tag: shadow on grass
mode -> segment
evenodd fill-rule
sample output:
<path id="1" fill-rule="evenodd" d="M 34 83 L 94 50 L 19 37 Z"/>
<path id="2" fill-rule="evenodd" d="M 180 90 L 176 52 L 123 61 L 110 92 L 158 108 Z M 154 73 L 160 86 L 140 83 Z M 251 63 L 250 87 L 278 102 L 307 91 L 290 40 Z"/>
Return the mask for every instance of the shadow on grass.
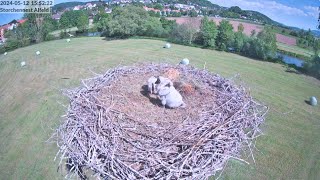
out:
<path id="1" fill-rule="evenodd" d="M 304 102 L 309 105 L 311 105 L 311 102 L 309 100 L 305 100 Z"/>

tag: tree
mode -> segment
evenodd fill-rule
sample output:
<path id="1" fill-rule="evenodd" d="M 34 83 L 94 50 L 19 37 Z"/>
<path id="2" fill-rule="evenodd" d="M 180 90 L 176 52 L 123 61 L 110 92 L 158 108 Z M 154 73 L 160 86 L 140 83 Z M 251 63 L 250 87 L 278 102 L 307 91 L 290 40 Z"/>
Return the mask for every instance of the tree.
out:
<path id="1" fill-rule="evenodd" d="M 189 13 L 190 16 L 193 17 L 197 17 L 198 15 L 198 14 L 195 10 L 191 10 Z"/>
<path id="2" fill-rule="evenodd" d="M 170 38 L 168 39 L 172 40 L 172 41 L 180 44 L 191 45 L 194 39 L 196 31 L 197 30 L 193 29 L 187 25 L 186 24 L 182 24 L 180 25 L 176 25 L 173 29 L 170 35 Z"/>
<path id="3" fill-rule="evenodd" d="M 320 50 L 320 39 L 315 39 L 317 40 L 314 40 L 313 48 L 315 56 L 316 55 L 318 55 Z"/>
<path id="4" fill-rule="evenodd" d="M 243 13 L 242 12 L 241 8 L 240 8 L 237 6 L 233 6 L 229 8 L 228 11 L 233 12 L 239 14 Z"/>
<path id="5" fill-rule="evenodd" d="M 234 37 L 233 28 L 231 24 L 227 21 L 226 20 L 222 20 L 220 23 L 220 25 L 218 27 L 217 44 L 218 48 L 221 50 L 226 50 L 226 46 L 227 47 L 233 44 L 232 43 Z"/>
<path id="6" fill-rule="evenodd" d="M 126 38 L 130 36 L 137 35 L 141 35 L 145 32 L 145 28 L 147 27 L 141 26 L 146 22 L 149 15 L 143 8 L 132 6 L 127 6 L 125 7 L 119 7 L 115 8 L 111 14 L 110 20 L 108 21 L 107 26 L 107 35 L 113 37 Z"/>
<path id="7" fill-rule="evenodd" d="M 89 19 L 87 14 L 82 11 L 77 18 L 76 27 L 81 31 L 83 31 L 87 29 L 88 27 Z"/>
<path id="8" fill-rule="evenodd" d="M 164 30 L 163 35 L 163 36 L 168 37 L 169 35 L 177 24 L 176 23 L 174 20 L 167 20 L 166 18 L 162 17 L 161 16 L 160 21 Z"/>
<path id="9" fill-rule="evenodd" d="M 217 27 L 215 23 L 215 22 L 209 20 L 207 16 L 205 16 L 201 21 L 200 31 L 200 35 L 204 46 L 207 47 L 215 47 L 215 42 L 218 32 Z"/>
<path id="10" fill-rule="evenodd" d="M 154 17 L 149 17 L 144 25 L 143 25 L 145 30 L 145 34 L 143 35 L 150 36 L 161 37 L 164 32 L 164 28 L 162 27 L 162 23 L 160 22 L 158 18 Z"/>
<path id="11" fill-rule="evenodd" d="M 234 43 L 234 47 L 236 52 L 240 52 L 242 49 L 247 40 L 246 36 L 241 32 L 239 32 L 239 31 L 235 33 Z"/>
<path id="12" fill-rule="evenodd" d="M 251 31 L 251 35 L 249 36 L 253 37 L 257 34 L 256 33 L 255 29 Z"/>
<path id="13" fill-rule="evenodd" d="M 73 27 L 77 27 L 80 31 L 86 30 L 89 22 L 89 19 L 87 14 L 86 11 L 68 11 L 64 13 L 63 13 L 60 20 L 61 27 L 65 29 Z"/>
<path id="14" fill-rule="evenodd" d="M 48 33 L 53 30 L 54 30 L 54 27 L 49 24 L 52 20 L 50 14 L 25 14 L 23 17 L 29 19 L 24 23 L 26 24 L 25 27 L 26 27 L 31 39 L 31 42 L 38 42 L 36 43 L 43 41 Z"/>
<path id="15" fill-rule="evenodd" d="M 311 61 L 308 61 L 304 63 L 303 68 L 308 74 L 317 78 L 320 79 L 320 59 L 319 55 L 315 55 L 312 59 Z"/>
<path id="16" fill-rule="evenodd" d="M 275 35 L 271 30 L 271 28 L 267 27 L 263 30 L 264 31 L 259 32 L 256 38 L 252 38 L 246 43 L 244 43 L 244 45 L 242 49 L 242 53 L 245 55 L 253 58 L 265 60 L 274 58 L 276 53 L 277 48 L 276 43 L 276 39 Z"/>
<path id="17" fill-rule="evenodd" d="M 158 3 L 154 5 L 154 9 L 157 9 L 161 11 L 163 10 L 163 6 L 160 4 Z"/>
<path id="18" fill-rule="evenodd" d="M 238 32 L 239 32 L 243 33 L 244 31 L 244 27 L 242 23 L 241 22 L 238 26 Z"/>
<path id="19" fill-rule="evenodd" d="M 275 57 L 276 51 L 277 51 L 276 38 L 275 34 L 272 31 L 270 27 L 264 27 L 266 28 L 262 31 L 258 33 L 257 38 L 261 40 L 264 44 L 264 49 L 267 57 Z"/>
<path id="20" fill-rule="evenodd" d="M 63 28 L 70 28 L 72 26 L 70 20 L 69 22 L 70 17 L 69 19 L 68 14 L 69 11 L 65 12 L 65 13 L 61 15 L 61 17 L 59 21 L 60 22 L 60 26 Z"/>

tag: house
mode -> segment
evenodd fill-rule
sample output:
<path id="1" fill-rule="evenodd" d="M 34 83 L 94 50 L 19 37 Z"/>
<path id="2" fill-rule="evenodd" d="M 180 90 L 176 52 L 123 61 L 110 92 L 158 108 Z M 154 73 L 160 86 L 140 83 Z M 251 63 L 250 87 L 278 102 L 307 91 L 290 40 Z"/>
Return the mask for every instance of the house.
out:
<path id="1" fill-rule="evenodd" d="M 62 14 L 58 13 L 56 14 L 54 14 L 50 17 L 52 17 L 52 19 L 59 21 L 61 17 Z"/>
<path id="2" fill-rule="evenodd" d="M 79 10 L 83 8 L 84 8 L 84 6 L 78 5 L 74 7 L 73 10 Z"/>
<path id="3" fill-rule="evenodd" d="M 174 7 L 178 9 L 185 10 L 191 10 L 195 9 L 195 6 L 191 5 L 181 4 L 175 4 Z"/>
<path id="4" fill-rule="evenodd" d="M 112 9 L 111 8 L 109 9 L 110 8 L 105 8 L 105 13 L 109 14 L 112 13 Z"/>
<path id="5" fill-rule="evenodd" d="M 88 9 L 92 9 L 93 7 L 94 6 L 90 3 L 88 3 L 84 6 Z"/>
<path id="6" fill-rule="evenodd" d="M 21 24 L 22 24 L 28 20 L 26 19 L 23 19 L 19 20 L 14 20 L 9 23 L 2 26 L 0 26 L 0 42 L 5 42 L 5 40 L 6 40 L 4 35 L 5 33 L 5 31 L 10 30 L 12 30 Z"/>
<path id="7" fill-rule="evenodd" d="M 149 11 L 160 12 L 161 14 L 161 11 L 159 9 L 149 8 L 146 6 L 142 7 L 147 11 Z"/>

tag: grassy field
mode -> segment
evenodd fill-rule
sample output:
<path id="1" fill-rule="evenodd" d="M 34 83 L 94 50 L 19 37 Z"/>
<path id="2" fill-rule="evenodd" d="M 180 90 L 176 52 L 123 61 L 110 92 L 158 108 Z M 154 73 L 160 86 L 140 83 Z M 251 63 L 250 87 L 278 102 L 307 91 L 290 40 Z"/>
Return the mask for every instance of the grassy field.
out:
<path id="1" fill-rule="evenodd" d="M 296 46 L 291 46 L 281 43 L 277 42 L 277 45 L 278 49 L 286 51 L 293 53 L 302 55 L 308 57 L 312 57 L 314 54 L 315 53 L 310 50 L 306 49 Z"/>
<path id="2" fill-rule="evenodd" d="M 165 62 L 178 63 L 180 59 L 188 57 L 193 65 L 201 68 L 206 61 L 208 70 L 228 78 L 240 73 L 241 79 L 250 90 L 253 96 L 270 107 L 265 123 L 262 128 L 265 135 L 259 138 L 256 145 L 258 149 L 254 153 L 256 162 L 249 165 L 233 160 L 228 163 L 222 176 L 223 179 L 320 179 L 320 106 L 312 107 L 305 102 L 311 95 L 320 98 L 320 81 L 313 78 L 298 74 L 285 72 L 285 68 L 278 64 L 258 61 L 239 56 L 234 54 L 177 45 L 173 45 L 171 49 L 163 49 L 163 41 L 134 39 L 128 40 L 106 41 L 101 38 L 77 38 L 68 43 L 63 40 L 47 42 L 23 48 L 10 52 L 6 56 L 0 55 L 0 169 L 1 179 L 63 179 L 62 175 L 57 172 L 57 162 L 53 161 L 57 149 L 55 144 L 45 143 L 60 122 L 60 118 L 66 110 L 61 104 L 67 104 L 66 98 L 62 96 L 60 90 L 64 88 L 70 88 L 78 86 L 81 78 L 93 76 L 90 70 L 97 72 L 104 72 L 109 68 L 121 64 L 131 64 L 135 62 Z M 23 68 L 19 67 L 22 60 L 26 61 L 27 66 Z M 37 50 L 41 51 L 41 56 L 34 56 Z"/>

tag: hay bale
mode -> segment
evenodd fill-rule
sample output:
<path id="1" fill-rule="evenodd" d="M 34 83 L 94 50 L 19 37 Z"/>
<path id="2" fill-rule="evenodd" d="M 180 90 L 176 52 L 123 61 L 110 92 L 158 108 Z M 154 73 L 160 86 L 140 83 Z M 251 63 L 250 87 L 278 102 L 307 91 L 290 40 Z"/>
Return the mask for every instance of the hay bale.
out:
<path id="1" fill-rule="evenodd" d="M 189 60 L 187 58 L 183 58 L 185 59 L 181 60 L 180 64 L 187 65 L 189 64 Z"/>
<path id="2" fill-rule="evenodd" d="M 103 179 L 206 179 L 221 170 L 230 158 L 241 159 L 241 149 L 245 146 L 253 150 L 254 146 L 253 140 L 261 134 L 260 127 L 269 108 L 255 101 L 243 87 L 236 86 L 231 81 L 207 71 L 188 66 L 175 66 L 164 64 L 149 64 L 142 66 L 118 67 L 107 71 L 104 75 L 82 80 L 83 86 L 70 90 L 64 91 L 70 102 L 67 112 L 62 123 L 56 130 L 57 143 L 59 150 L 56 159 L 70 159 L 75 170 L 69 173 L 82 173 L 82 167 L 90 169 Z M 178 68 L 181 77 L 190 77 L 213 94 L 204 95 L 200 101 L 192 99 L 195 95 L 188 98 L 200 104 L 188 105 L 189 109 L 180 109 L 169 110 L 165 113 L 161 111 L 161 107 L 152 104 L 149 99 L 143 96 L 146 101 L 155 111 L 149 113 L 162 117 L 171 112 L 171 117 L 167 117 L 158 123 L 151 123 L 154 116 L 143 116 L 145 113 L 138 113 L 133 116 L 127 114 L 139 110 L 144 112 L 149 110 L 134 98 L 131 102 L 126 100 L 133 94 L 134 87 L 138 87 L 134 93 L 142 96 L 140 91 L 141 85 L 136 83 L 135 79 L 143 74 L 147 74 L 146 78 L 153 74 L 157 74 L 171 68 Z M 123 109 L 119 107 L 116 102 L 121 102 Z M 190 111 L 194 111 L 195 115 L 190 117 Z M 190 90 L 190 85 L 186 84 L 186 90 Z M 178 114 L 177 119 L 169 119 Z M 145 82 L 144 77 L 140 82 Z"/>
<path id="3" fill-rule="evenodd" d="M 166 43 L 164 47 L 168 49 L 171 48 L 171 44 L 170 43 Z"/>
<path id="4" fill-rule="evenodd" d="M 21 67 L 24 67 L 26 64 L 25 60 L 24 62 L 23 60 L 20 64 Z"/>
<path id="5" fill-rule="evenodd" d="M 9 53 L 5 52 L 4 55 L 5 56 Z"/>
<path id="6" fill-rule="evenodd" d="M 70 39 L 66 39 L 66 42 L 70 42 L 72 40 Z"/>
<path id="7" fill-rule="evenodd" d="M 164 76 L 168 78 L 172 81 L 174 81 L 178 79 L 180 75 L 179 71 L 177 69 L 171 68 L 167 70 L 164 74 Z"/>
<path id="8" fill-rule="evenodd" d="M 36 55 L 40 55 L 40 51 L 36 51 Z"/>
<path id="9" fill-rule="evenodd" d="M 314 97 L 310 97 L 310 105 L 315 106 L 317 105 L 317 101 L 316 97 L 312 96 Z"/>

